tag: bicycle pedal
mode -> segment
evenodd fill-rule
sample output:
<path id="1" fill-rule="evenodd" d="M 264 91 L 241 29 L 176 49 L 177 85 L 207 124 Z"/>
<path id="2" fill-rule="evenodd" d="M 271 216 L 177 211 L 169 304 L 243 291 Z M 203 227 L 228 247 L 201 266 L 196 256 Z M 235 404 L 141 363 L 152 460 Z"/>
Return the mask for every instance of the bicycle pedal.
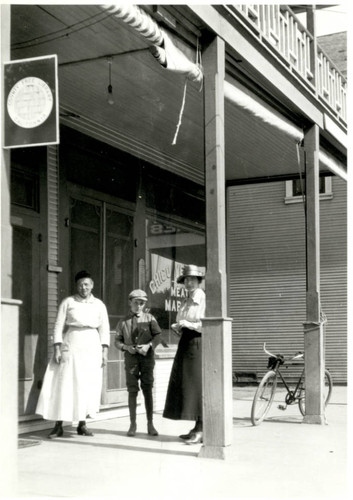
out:
<path id="1" fill-rule="evenodd" d="M 278 405 L 278 409 L 283 410 L 283 411 L 286 410 L 286 405 Z"/>

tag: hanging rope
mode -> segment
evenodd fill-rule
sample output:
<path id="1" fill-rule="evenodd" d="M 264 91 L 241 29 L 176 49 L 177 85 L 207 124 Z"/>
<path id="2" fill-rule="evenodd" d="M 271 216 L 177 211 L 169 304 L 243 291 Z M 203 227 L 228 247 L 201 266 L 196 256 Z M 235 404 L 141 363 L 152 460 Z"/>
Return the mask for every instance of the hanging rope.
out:
<path id="1" fill-rule="evenodd" d="M 172 146 L 176 144 L 179 131 L 182 121 L 185 106 L 186 96 L 187 84 L 188 78 L 186 78 L 185 81 L 184 86 L 182 103 L 181 108 L 179 114 L 179 118 L 174 137 L 172 142 Z M 201 69 L 200 70 L 201 74 L 203 75 L 202 69 L 201 58 L 201 54 L 199 46 L 199 41 L 197 38 L 196 57 L 196 66 Z M 201 78 L 199 92 L 201 92 L 203 87 L 203 78 Z"/>
<path id="2" fill-rule="evenodd" d="M 178 132 L 179 134 L 179 129 L 181 125 L 183 113 L 184 111 L 186 96 L 187 83 L 187 79 L 185 79 L 183 95 L 182 103 L 181 108 L 179 114 L 179 118 L 174 137 L 172 143 L 172 145 L 175 145 L 177 140 Z"/>
<path id="3" fill-rule="evenodd" d="M 302 196 L 304 210 L 305 216 L 306 218 L 306 201 L 304 185 L 302 175 L 301 167 L 300 152 L 299 148 L 300 144 L 300 142 L 297 142 L 296 145 L 297 158 L 299 175 L 301 192 Z"/>

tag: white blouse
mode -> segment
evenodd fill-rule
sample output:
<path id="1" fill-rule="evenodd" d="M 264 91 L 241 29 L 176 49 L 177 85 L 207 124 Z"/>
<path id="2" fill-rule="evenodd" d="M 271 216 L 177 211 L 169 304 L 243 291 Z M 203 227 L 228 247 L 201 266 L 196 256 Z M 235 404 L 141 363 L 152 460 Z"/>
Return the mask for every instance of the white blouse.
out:
<path id="1" fill-rule="evenodd" d="M 185 299 L 177 313 L 176 319 L 177 323 L 182 320 L 186 321 L 185 327 L 191 329 L 201 332 L 202 325 L 201 320 L 205 315 L 206 298 L 204 291 L 200 288 L 196 288 L 193 292 L 189 292 L 189 297 Z"/>
<path id="2" fill-rule="evenodd" d="M 65 327 L 89 328 L 93 328 L 98 330 L 100 337 L 101 344 L 110 346 L 110 329 L 109 320 L 106 307 L 102 301 L 92 295 L 87 299 L 82 298 L 78 295 L 70 296 L 64 299 L 60 304 L 54 328 L 53 337 L 53 343 L 63 343 L 63 334 Z"/>

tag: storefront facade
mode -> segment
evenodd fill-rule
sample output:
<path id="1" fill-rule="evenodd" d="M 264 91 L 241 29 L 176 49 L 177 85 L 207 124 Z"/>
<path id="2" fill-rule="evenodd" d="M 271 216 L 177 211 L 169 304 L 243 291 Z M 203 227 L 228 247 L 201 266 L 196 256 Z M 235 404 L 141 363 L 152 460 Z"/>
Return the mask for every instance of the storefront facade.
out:
<path id="1" fill-rule="evenodd" d="M 129 292 L 136 286 L 146 289 L 149 298 L 148 307 L 157 319 L 163 331 L 163 340 L 166 345 L 175 346 L 177 338 L 170 329 L 185 293 L 185 289 L 175 282 L 185 264 L 192 261 L 205 270 L 205 232 L 203 190 L 196 184 L 147 164 L 134 157 L 71 129 L 62 127 L 60 147 L 50 147 L 52 154 L 47 166 L 47 148 L 17 149 L 12 152 L 11 181 L 12 196 L 11 217 L 13 232 L 13 285 L 16 295 L 25 305 L 20 311 L 19 344 L 21 354 L 19 368 L 20 396 L 19 412 L 25 423 L 29 415 L 33 416 L 47 361 L 52 351 L 52 330 L 58 301 L 75 292 L 74 275 L 81 269 L 88 269 L 94 278 L 94 294 L 103 300 L 108 310 L 111 328 L 111 344 L 102 397 L 102 407 L 125 404 L 127 397 L 122 354 L 114 346 L 115 325 L 127 312 Z M 52 257 L 45 274 L 41 275 L 46 254 Z M 48 316 L 43 305 L 46 301 Z M 47 336 L 40 333 L 48 329 Z M 192 208 L 192 219 L 189 213 Z"/>

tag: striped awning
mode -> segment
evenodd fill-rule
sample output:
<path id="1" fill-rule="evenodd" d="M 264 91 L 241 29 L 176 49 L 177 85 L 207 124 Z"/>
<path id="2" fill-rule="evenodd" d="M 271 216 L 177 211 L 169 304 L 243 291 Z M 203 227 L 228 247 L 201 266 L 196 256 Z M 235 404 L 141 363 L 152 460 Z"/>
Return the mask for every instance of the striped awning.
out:
<path id="1" fill-rule="evenodd" d="M 135 5 L 121 4 L 115 4 L 113 5 L 102 5 L 101 7 L 113 16 L 132 27 L 151 44 L 149 48 L 152 54 L 161 65 L 168 70 L 183 74 L 189 79 L 193 81 L 200 82 L 204 76 L 200 65 L 189 60 L 187 56 L 176 46 L 168 35 L 149 14 L 139 7 Z"/>

